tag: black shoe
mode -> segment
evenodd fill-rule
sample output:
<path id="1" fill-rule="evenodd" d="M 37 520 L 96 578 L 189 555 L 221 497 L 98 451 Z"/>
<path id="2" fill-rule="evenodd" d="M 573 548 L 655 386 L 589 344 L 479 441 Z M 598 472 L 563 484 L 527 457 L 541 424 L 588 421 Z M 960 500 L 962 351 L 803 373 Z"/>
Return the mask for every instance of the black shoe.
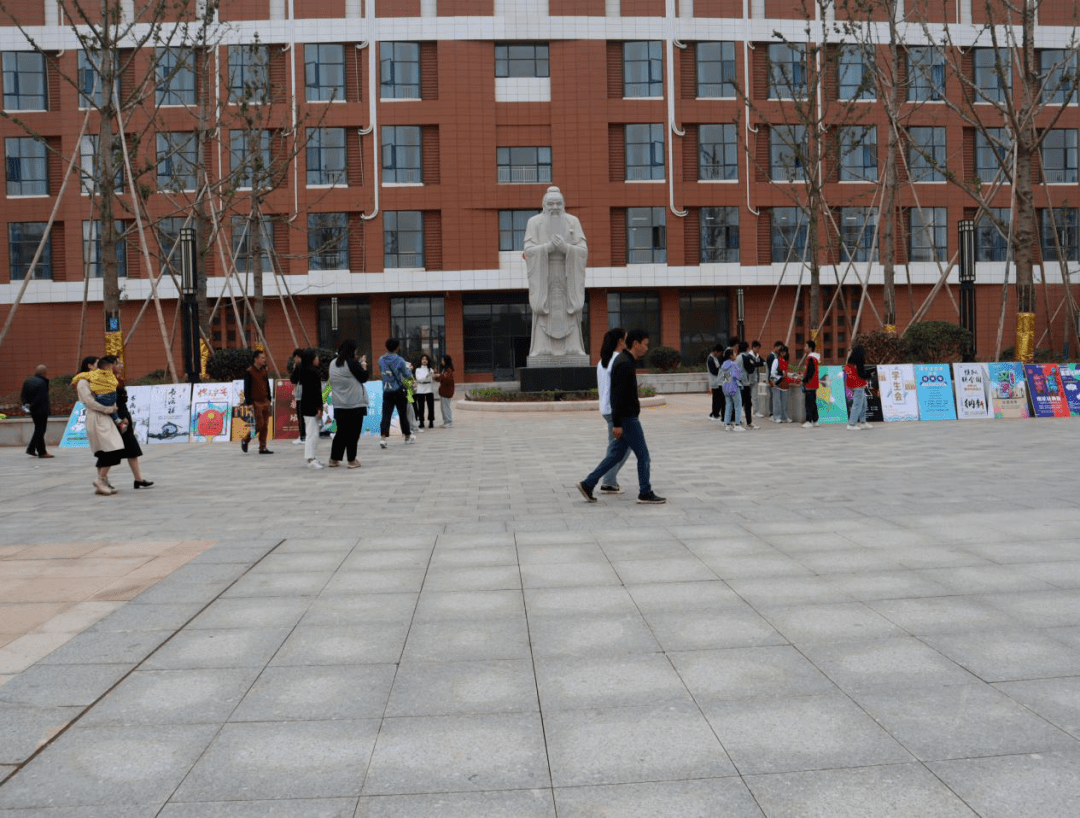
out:
<path id="1" fill-rule="evenodd" d="M 142 488 L 149 488 L 155 484 L 151 481 L 146 481 L 134 480 L 134 487 L 136 490 Z"/>
<path id="2" fill-rule="evenodd" d="M 587 486 L 584 481 L 581 481 L 576 484 L 579 491 L 586 500 L 590 503 L 595 503 L 599 501 L 597 499 L 593 494 L 592 488 Z"/>
<path id="3" fill-rule="evenodd" d="M 248 452 L 249 441 L 248 437 L 241 440 L 241 448 L 244 453 Z"/>
<path id="4" fill-rule="evenodd" d="M 665 504 L 667 499 L 654 494 L 656 493 L 651 491 L 647 494 L 639 494 L 637 501 L 638 504 Z"/>
<path id="5" fill-rule="evenodd" d="M 268 449 L 260 449 L 258 453 L 261 455 L 269 455 L 274 453 L 274 452 Z"/>
<path id="6" fill-rule="evenodd" d="M 601 494 L 608 494 L 617 495 L 623 493 L 623 490 L 618 486 L 611 486 L 601 485 L 600 490 Z"/>

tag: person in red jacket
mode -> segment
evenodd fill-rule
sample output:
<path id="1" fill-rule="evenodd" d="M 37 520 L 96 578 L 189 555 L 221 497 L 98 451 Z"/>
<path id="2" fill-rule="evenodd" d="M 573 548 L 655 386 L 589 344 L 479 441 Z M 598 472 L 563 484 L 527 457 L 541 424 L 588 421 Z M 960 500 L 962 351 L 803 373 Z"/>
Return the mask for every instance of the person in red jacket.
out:
<path id="1" fill-rule="evenodd" d="M 819 425 L 819 417 L 817 407 L 817 390 L 819 385 L 820 359 L 816 351 L 816 342 L 808 339 L 807 344 L 808 351 L 802 383 L 806 421 L 802 424 L 804 428 L 811 428 Z"/>
<path id="2" fill-rule="evenodd" d="M 849 420 L 847 428 L 851 430 L 870 429 L 867 419 L 867 397 L 866 390 L 868 375 L 865 365 L 865 349 L 861 346 L 855 346 L 850 353 L 847 363 L 844 368 L 846 386 L 852 390 L 852 402 L 849 412 Z"/>

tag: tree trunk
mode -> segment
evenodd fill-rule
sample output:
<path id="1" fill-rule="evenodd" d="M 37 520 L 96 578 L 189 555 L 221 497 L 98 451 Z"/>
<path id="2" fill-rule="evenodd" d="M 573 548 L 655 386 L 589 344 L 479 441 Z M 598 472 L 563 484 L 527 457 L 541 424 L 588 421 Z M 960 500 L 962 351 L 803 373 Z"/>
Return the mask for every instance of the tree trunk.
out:
<path id="1" fill-rule="evenodd" d="M 1038 147 L 1033 117 L 1025 117 L 1020 123 L 1020 131 L 1013 136 L 1016 161 L 1013 185 L 1016 209 L 1015 223 L 1013 227 L 1013 250 L 1016 270 L 1017 318 L 1015 350 L 1018 360 L 1029 364 L 1034 358 L 1034 315 L 1036 303 L 1033 271 L 1036 245 L 1038 238 L 1035 222 L 1034 192 L 1032 179 L 1034 154 Z M 1034 47 L 1035 5 L 1029 0 L 1023 3 L 1021 92 L 1023 112 L 1031 112 L 1038 103 L 1039 73 L 1036 66 L 1037 54 Z"/>

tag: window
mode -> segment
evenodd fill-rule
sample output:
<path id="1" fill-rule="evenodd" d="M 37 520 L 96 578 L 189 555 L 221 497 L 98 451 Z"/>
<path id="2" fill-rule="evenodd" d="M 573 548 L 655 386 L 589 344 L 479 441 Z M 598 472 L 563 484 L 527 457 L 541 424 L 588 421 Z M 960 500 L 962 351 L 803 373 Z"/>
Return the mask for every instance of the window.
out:
<path id="1" fill-rule="evenodd" d="M 4 52 L 2 58 L 3 70 L 4 106 L 5 110 L 47 110 L 47 87 L 45 61 L 44 55 L 37 52 Z"/>
<path id="2" fill-rule="evenodd" d="M 739 209 L 735 207 L 705 207 L 700 210 L 701 263 L 730 263 L 739 261 Z"/>
<path id="3" fill-rule="evenodd" d="M 1040 69 L 1042 80 L 1042 102 L 1046 104 L 1077 104 L 1077 52 L 1058 49 L 1040 50 Z"/>
<path id="4" fill-rule="evenodd" d="M 383 216 L 384 226 L 384 268 L 422 268 L 424 264 L 423 214 L 418 211 L 386 211 Z"/>
<path id="5" fill-rule="evenodd" d="M 805 71 L 806 59 L 805 45 L 800 44 L 770 44 L 768 52 L 769 71 L 768 78 L 768 98 L 773 99 L 785 99 L 804 98 L 807 92 Z"/>
<path id="6" fill-rule="evenodd" d="M 230 101 L 262 103 L 266 102 L 269 94 L 269 46 L 254 44 L 243 46 L 228 46 L 228 90 Z"/>
<path id="7" fill-rule="evenodd" d="M 848 126 L 840 128 L 840 140 L 841 156 L 840 181 L 878 181 L 877 152 L 877 135 L 876 126 Z"/>
<path id="8" fill-rule="evenodd" d="M 255 249 L 254 242 L 251 241 L 253 232 L 258 228 L 260 245 L 259 250 L 262 272 L 269 272 L 273 270 L 270 253 L 273 243 L 273 232 L 271 223 L 267 218 L 257 219 L 236 215 L 232 220 L 232 248 L 237 272 L 248 273 L 254 271 L 253 256 Z"/>
<path id="9" fill-rule="evenodd" d="M 495 48 L 495 78 L 549 78 L 549 47 L 547 43 L 496 43 Z"/>
<path id="10" fill-rule="evenodd" d="M 345 339 L 355 339 L 362 350 L 372 349 L 371 316 L 370 297 L 357 297 L 339 296 L 332 298 L 322 298 L 317 300 L 317 311 L 319 347 L 325 349 L 337 349 Z M 336 328 L 333 319 L 337 317 Z"/>
<path id="11" fill-rule="evenodd" d="M 807 244 L 808 224 L 806 214 L 798 207 L 778 207 L 771 210 L 771 261 L 775 263 L 779 262 L 800 261 L 804 258 Z"/>
<path id="12" fill-rule="evenodd" d="M 984 183 L 992 183 L 1000 175 L 1000 180 L 1007 183 L 1009 169 L 1011 146 L 1011 138 L 1009 132 L 1003 128 L 989 128 L 984 132 L 978 129 L 975 134 L 975 166 L 977 178 Z"/>
<path id="13" fill-rule="evenodd" d="M 648 334 L 653 348 L 662 343 L 660 300 L 657 293 L 649 291 L 639 291 L 637 292 L 616 292 L 608 294 L 608 328 L 621 327 L 628 329 L 644 329 Z"/>
<path id="14" fill-rule="evenodd" d="M 383 182 L 390 184 L 422 184 L 422 153 L 421 128 L 417 126 L 388 126 L 382 128 L 382 159 Z"/>
<path id="15" fill-rule="evenodd" d="M 738 180 L 738 150 L 736 128 L 735 124 L 700 125 L 698 133 L 699 165 L 699 180 Z"/>
<path id="16" fill-rule="evenodd" d="M 525 366 L 531 342 L 531 312 L 526 293 L 466 293 L 463 297 L 463 339 L 465 372 L 493 373 L 496 380 L 514 380 L 516 367 Z"/>
<path id="17" fill-rule="evenodd" d="M 89 276 L 93 278 L 103 278 L 101 227 L 99 220 L 82 221 L 83 239 L 83 259 L 88 268 Z M 124 222 L 116 221 L 115 228 L 118 238 L 115 245 L 117 273 L 119 277 L 127 277 L 126 254 L 126 238 L 122 237 L 125 230 Z"/>
<path id="18" fill-rule="evenodd" d="M 317 128 L 308 130 L 308 142 L 306 148 L 307 186 L 324 186 L 346 184 L 346 148 L 345 144 L 346 132 L 344 128 Z"/>
<path id="19" fill-rule="evenodd" d="M 662 41 L 637 41 L 623 43 L 623 60 L 624 98 L 663 97 L 663 74 Z"/>
<path id="20" fill-rule="evenodd" d="M 916 262 L 945 261 L 948 255 L 946 208 L 940 207 L 919 209 L 915 208 L 909 210 L 910 228 L 909 261 Z"/>
<path id="21" fill-rule="evenodd" d="M 625 128 L 625 144 L 626 180 L 630 181 L 651 180 L 661 180 L 665 179 L 664 128 L 663 124 L 627 124 Z"/>
<path id="22" fill-rule="evenodd" d="M 985 214 L 976 222 L 976 261 L 983 262 L 1000 262 L 1006 260 L 1008 253 L 1008 239 L 1007 232 L 1010 226 L 1011 218 L 1010 208 L 995 208 L 990 210 L 993 217 Z M 1006 233 L 1002 233 L 995 223 L 994 219 L 1002 225 Z"/>
<path id="23" fill-rule="evenodd" d="M 975 48 L 974 53 L 974 79 L 978 94 L 976 102 L 1003 101 L 1011 91 L 1012 83 L 1012 67 L 1010 50 L 1005 48 Z"/>
<path id="24" fill-rule="evenodd" d="M 908 131 L 909 140 L 908 151 L 908 170 L 910 178 L 913 182 L 930 182 L 945 181 L 944 170 L 946 166 L 946 129 L 942 127 L 911 127 Z"/>
<path id="25" fill-rule="evenodd" d="M 1078 132 L 1074 129 L 1051 129 L 1046 135 L 1041 147 L 1041 156 L 1044 178 L 1047 183 L 1078 183 Z"/>
<path id="26" fill-rule="evenodd" d="M 534 216 L 540 214 L 539 210 L 499 210 L 499 251 L 523 251 L 524 236 L 528 220 Z"/>
<path id="27" fill-rule="evenodd" d="M 349 257 L 348 217 L 346 213 L 313 213 L 308 215 L 308 249 L 310 270 L 348 270 L 350 266 Z"/>
<path id="28" fill-rule="evenodd" d="M 83 137 L 80 143 L 80 167 L 82 192 L 87 195 L 99 192 L 101 172 L 99 172 L 98 135 L 88 135 Z M 115 146 L 115 152 L 112 158 L 115 169 L 115 181 L 114 188 L 117 193 L 123 191 L 125 177 L 122 157 L 118 141 Z"/>
<path id="29" fill-rule="evenodd" d="M 345 67 L 344 46 L 340 44 L 305 44 L 304 49 L 305 87 L 307 102 L 345 101 Z"/>
<path id="30" fill-rule="evenodd" d="M 48 196 L 48 180 L 46 146 L 44 142 L 30 137 L 10 137 L 5 139 L 5 150 L 7 185 L 7 196 Z"/>
<path id="31" fill-rule="evenodd" d="M 164 106 L 175 106 L 194 105 L 196 101 L 196 77 L 194 67 L 194 54 L 186 49 L 167 47 L 155 48 L 155 66 L 156 98 L 157 104 Z"/>
<path id="32" fill-rule="evenodd" d="M 730 332 L 730 308 L 728 294 L 724 292 L 707 291 L 703 292 L 683 291 L 680 295 L 680 348 L 683 364 L 689 366 L 702 364 L 715 345 L 726 340 Z"/>
<path id="33" fill-rule="evenodd" d="M 775 181 L 802 181 L 805 177 L 804 172 L 807 150 L 805 125 L 775 125 L 770 128 L 770 178 Z"/>
<path id="34" fill-rule="evenodd" d="M 934 101 L 943 99 L 945 83 L 945 62 L 944 55 L 938 48 L 926 46 L 922 47 L 909 47 L 907 54 L 908 101 Z"/>
<path id="35" fill-rule="evenodd" d="M 497 152 L 497 162 L 498 182 L 502 184 L 520 184 L 539 183 L 550 184 L 552 177 L 552 152 L 550 147 L 498 147 Z"/>
<path id="36" fill-rule="evenodd" d="M 161 254 L 160 258 L 163 265 L 168 264 L 173 271 L 178 274 L 181 272 L 181 262 L 180 251 L 177 246 L 180 238 L 180 232 L 187 220 L 183 217 L 167 217 L 158 220 L 154 225 Z M 188 222 L 187 226 L 194 227 L 194 222 Z"/>
<path id="37" fill-rule="evenodd" d="M 38 247 L 46 233 L 47 222 L 33 222 L 31 223 L 9 223 L 9 268 L 11 281 L 25 279 Z M 42 253 L 34 270 L 34 279 L 52 279 L 51 248 L 51 233 L 45 239 L 45 243 Z"/>
<path id="38" fill-rule="evenodd" d="M 698 42 L 696 49 L 697 77 L 697 98 L 734 98 L 736 94 L 735 89 L 736 76 L 735 43 L 728 41 L 720 42 Z"/>
<path id="39" fill-rule="evenodd" d="M 235 185 L 242 188 L 252 188 L 257 181 L 260 187 L 265 187 L 271 169 L 270 146 L 270 132 L 266 130 L 257 131 L 231 130 L 230 135 L 230 162 Z"/>
<path id="40" fill-rule="evenodd" d="M 876 90 L 873 72 L 873 55 L 858 46 L 847 45 L 840 48 L 838 62 L 839 100 L 876 100 Z"/>
<path id="41" fill-rule="evenodd" d="M 196 186 L 197 148 L 195 134 L 184 132 L 166 132 L 157 134 L 157 182 L 159 189 L 176 190 L 194 190 Z"/>
<path id="42" fill-rule="evenodd" d="M 104 57 L 95 51 L 79 50 L 77 61 L 77 71 L 79 95 L 79 108 L 86 108 L 100 107 L 103 102 L 105 93 L 101 71 Z M 118 91 L 119 73 L 119 57 L 114 52 L 112 75 Z M 113 90 L 109 89 L 110 95 Z"/>
<path id="43" fill-rule="evenodd" d="M 420 72 L 420 48 L 417 42 L 381 42 L 380 47 L 380 93 L 382 99 L 421 99 Z"/>
<path id="44" fill-rule="evenodd" d="M 1042 256 L 1045 261 L 1065 260 L 1074 262 L 1080 260 L 1080 222 L 1077 217 L 1080 212 L 1077 208 L 1040 209 L 1040 233 L 1042 241 Z M 1061 252 L 1059 256 L 1059 245 Z"/>
<path id="45" fill-rule="evenodd" d="M 877 251 L 875 240 L 877 221 L 877 208 L 859 207 L 845 207 L 840 209 L 842 256 L 845 261 L 865 262 L 877 260 Z"/>
<path id="46" fill-rule="evenodd" d="M 628 264 L 666 263 L 666 209 L 662 207 L 646 207 L 642 208 L 627 208 L 627 238 Z"/>
<path id="47" fill-rule="evenodd" d="M 445 351 L 445 332 L 444 299 L 440 296 L 416 296 L 418 297 L 391 298 L 391 335 L 401 340 L 401 347 L 397 352 L 408 361 L 417 361 L 421 353 L 426 353 L 437 362 Z"/>

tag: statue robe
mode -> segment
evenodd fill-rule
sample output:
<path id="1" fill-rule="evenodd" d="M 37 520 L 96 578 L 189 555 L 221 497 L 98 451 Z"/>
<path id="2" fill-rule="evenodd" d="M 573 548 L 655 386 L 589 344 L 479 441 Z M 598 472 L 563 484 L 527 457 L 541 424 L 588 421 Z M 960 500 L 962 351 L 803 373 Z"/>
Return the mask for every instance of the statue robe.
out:
<path id="1" fill-rule="evenodd" d="M 533 324 L 530 356 L 545 355 L 585 355 L 581 333 L 581 317 L 585 296 L 585 275 L 588 250 L 585 237 L 578 218 L 567 214 L 551 217 L 542 213 L 531 218 L 527 224 L 524 242 L 524 252 L 529 285 L 529 297 Z M 554 234 L 562 235 L 568 246 L 565 253 L 549 245 Z"/>

